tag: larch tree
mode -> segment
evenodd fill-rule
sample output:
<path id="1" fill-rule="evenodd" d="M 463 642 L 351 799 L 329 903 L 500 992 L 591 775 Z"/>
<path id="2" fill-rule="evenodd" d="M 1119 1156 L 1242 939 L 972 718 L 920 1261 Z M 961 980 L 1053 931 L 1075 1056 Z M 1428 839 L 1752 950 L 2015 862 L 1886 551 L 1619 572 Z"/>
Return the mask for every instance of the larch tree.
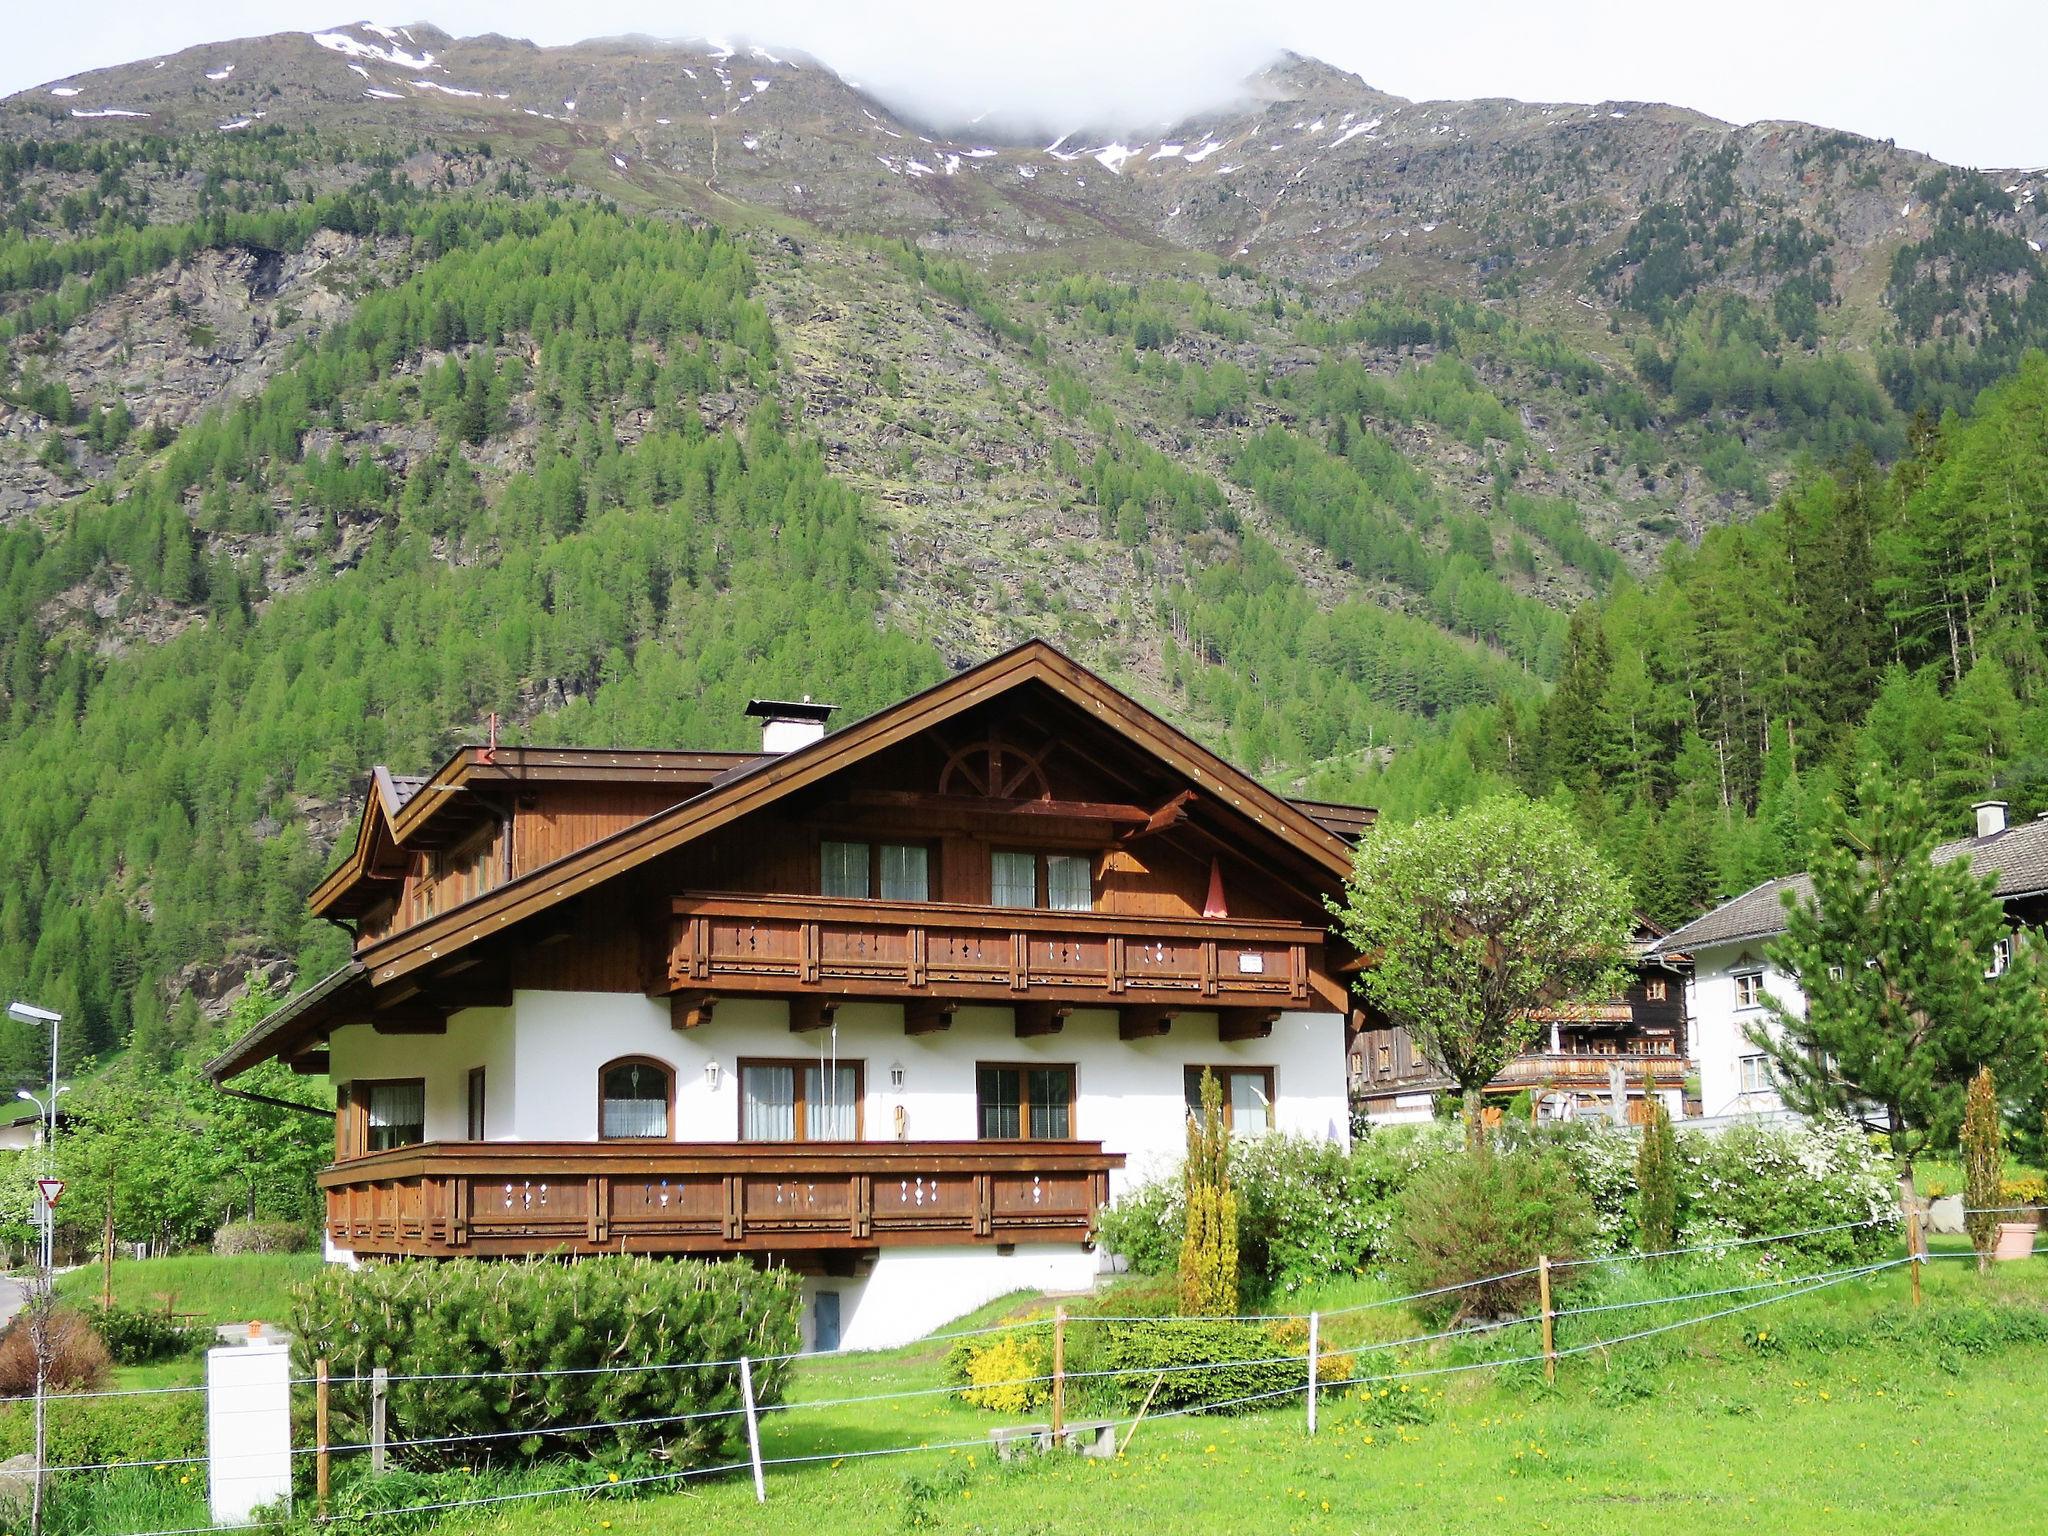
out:
<path id="1" fill-rule="evenodd" d="M 1340 930 L 1367 962 L 1361 984 L 1371 1004 L 1409 1035 L 1424 1058 L 1449 1078 L 1462 1096 L 1469 1143 L 1480 1141 L 1480 1099 L 1484 1086 L 1542 1030 L 1536 1011 L 1609 997 L 1627 985 L 1631 908 L 1627 886 L 1579 835 L 1562 809 L 1515 794 L 1496 794 L 1467 808 L 1399 826 L 1381 822 L 1359 843 L 1343 903 L 1331 905 Z"/>
<path id="2" fill-rule="evenodd" d="M 1768 995 L 1770 1022 L 1750 1029 L 1750 1038 L 1766 1052 L 1786 1103 L 1805 1114 L 1836 1113 L 1859 1118 L 1886 1136 L 1899 1163 L 1902 1200 L 1913 1195 L 1913 1159 L 1929 1144 L 1954 1137 L 1963 1121 L 1968 1082 L 1984 1066 L 2007 1085 L 2034 1085 L 2040 1080 L 2043 1039 L 2043 972 L 2037 946 L 2015 942 L 1990 880 L 1961 859 L 1934 861 L 1937 833 L 1920 788 L 1873 767 L 1860 780 L 1854 813 L 1832 800 L 1810 853 L 1811 901 L 1788 898 L 1787 932 L 1767 950 L 1773 962 L 1796 978 L 1805 1001 L 1803 1016 Z"/>

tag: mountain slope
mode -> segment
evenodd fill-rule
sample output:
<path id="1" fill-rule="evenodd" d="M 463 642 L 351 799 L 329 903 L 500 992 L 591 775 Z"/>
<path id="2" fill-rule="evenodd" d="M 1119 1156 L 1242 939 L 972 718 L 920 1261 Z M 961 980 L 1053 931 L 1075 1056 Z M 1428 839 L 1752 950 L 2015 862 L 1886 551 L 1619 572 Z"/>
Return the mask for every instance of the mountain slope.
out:
<path id="1" fill-rule="evenodd" d="M 2048 334 L 2033 178 L 1954 172 L 1882 145 L 1792 124 L 1735 128 L 1668 107 L 1403 102 L 1309 60 L 1285 59 L 1247 83 L 1242 100 L 1145 143 L 999 144 L 921 130 L 810 59 L 714 46 L 612 40 L 559 49 L 365 25 L 228 43 L 56 83 L 0 102 L 0 792 L 22 808 L 0 837 L 19 884 L 0 894 L 0 982 L 76 1006 L 81 1049 L 192 1031 L 181 997 L 216 995 L 248 966 L 321 965 L 339 941 L 302 923 L 298 906 L 368 761 L 421 767 L 497 713 L 515 739 L 740 743 L 748 691 L 826 691 L 855 713 L 1027 634 L 1046 633 L 1273 779 L 1349 787 L 1381 761 L 1440 763 L 1451 724 L 1506 699 L 1512 718 L 1573 655 L 1565 615 L 1659 565 L 1668 546 L 1768 504 L 1807 456 L 1899 455 L 1915 411 L 1960 401 Z"/>

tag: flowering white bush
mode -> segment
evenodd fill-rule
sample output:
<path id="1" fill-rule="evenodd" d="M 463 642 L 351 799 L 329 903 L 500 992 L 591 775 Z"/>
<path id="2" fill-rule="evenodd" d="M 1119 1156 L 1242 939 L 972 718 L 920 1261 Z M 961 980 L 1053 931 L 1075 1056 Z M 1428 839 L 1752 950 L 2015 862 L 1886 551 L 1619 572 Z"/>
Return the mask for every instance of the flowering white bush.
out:
<path id="1" fill-rule="evenodd" d="M 1830 1118 L 1795 1124 L 1739 1125 L 1713 1135 L 1689 1134 L 1680 1136 L 1680 1156 L 1684 1169 L 1680 1225 L 1687 1245 L 1791 1232 L 1855 1222 L 1872 1223 L 1856 1230 L 1818 1234 L 1785 1246 L 1819 1257 L 1848 1258 L 1873 1246 L 1899 1219 L 1895 1164 L 1881 1141 L 1844 1119 Z"/>

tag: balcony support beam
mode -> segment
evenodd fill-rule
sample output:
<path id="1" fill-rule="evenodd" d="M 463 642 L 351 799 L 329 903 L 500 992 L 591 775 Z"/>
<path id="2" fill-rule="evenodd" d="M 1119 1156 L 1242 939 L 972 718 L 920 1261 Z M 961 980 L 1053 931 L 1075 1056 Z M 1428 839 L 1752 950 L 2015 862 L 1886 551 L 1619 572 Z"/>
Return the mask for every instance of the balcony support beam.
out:
<path id="1" fill-rule="evenodd" d="M 789 1000 L 789 1026 L 792 1032 L 803 1033 L 832 1027 L 836 1021 L 836 1011 L 842 999 L 819 995 L 794 995 Z"/>
<path id="2" fill-rule="evenodd" d="M 1050 1001 L 1025 1001 L 1016 1004 L 1014 1030 L 1017 1038 L 1031 1038 L 1047 1036 L 1059 1033 L 1072 1010 L 1071 1006 Z"/>
<path id="3" fill-rule="evenodd" d="M 1118 1037 L 1125 1042 L 1166 1036 L 1179 1010 L 1173 1007 L 1157 1005 L 1128 1005 L 1119 1010 Z"/>
<path id="4" fill-rule="evenodd" d="M 1241 1007 L 1218 1009 L 1218 1037 L 1220 1041 L 1231 1042 L 1248 1041 L 1268 1038 L 1279 1015 L 1279 1009 Z"/>
<path id="5" fill-rule="evenodd" d="M 711 1020 L 718 999 L 714 994 L 698 991 L 683 991 L 672 994 L 670 999 L 671 1027 L 677 1030 L 688 1030 L 698 1028 Z"/>
<path id="6" fill-rule="evenodd" d="M 958 1004 L 950 999 L 926 998 L 909 1000 L 904 1006 L 904 1029 L 907 1036 L 922 1036 L 950 1030 Z"/>

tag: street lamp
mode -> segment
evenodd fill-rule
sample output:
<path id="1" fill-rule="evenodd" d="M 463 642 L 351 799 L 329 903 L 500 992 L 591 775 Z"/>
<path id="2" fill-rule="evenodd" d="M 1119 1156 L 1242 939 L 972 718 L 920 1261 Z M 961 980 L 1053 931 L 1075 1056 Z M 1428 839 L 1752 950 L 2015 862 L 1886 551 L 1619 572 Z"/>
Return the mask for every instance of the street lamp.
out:
<path id="1" fill-rule="evenodd" d="M 31 1342 L 35 1359 L 35 1470 L 32 1488 L 31 1531 L 40 1536 L 45 1492 L 47 1367 L 49 1352 L 49 1312 L 53 1297 L 53 1249 L 54 1211 L 39 1188 L 42 1228 L 40 1277 L 37 1297 L 29 1316 Z M 49 1024 L 51 1035 L 50 1090 L 47 1104 L 24 1089 L 19 1096 L 37 1104 L 45 1119 L 45 1172 L 54 1176 L 58 1062 L 58 1043 L 62 1014 L 17 1000 L 7 1006 L 9 1017 L 27 1024 Z"/>

